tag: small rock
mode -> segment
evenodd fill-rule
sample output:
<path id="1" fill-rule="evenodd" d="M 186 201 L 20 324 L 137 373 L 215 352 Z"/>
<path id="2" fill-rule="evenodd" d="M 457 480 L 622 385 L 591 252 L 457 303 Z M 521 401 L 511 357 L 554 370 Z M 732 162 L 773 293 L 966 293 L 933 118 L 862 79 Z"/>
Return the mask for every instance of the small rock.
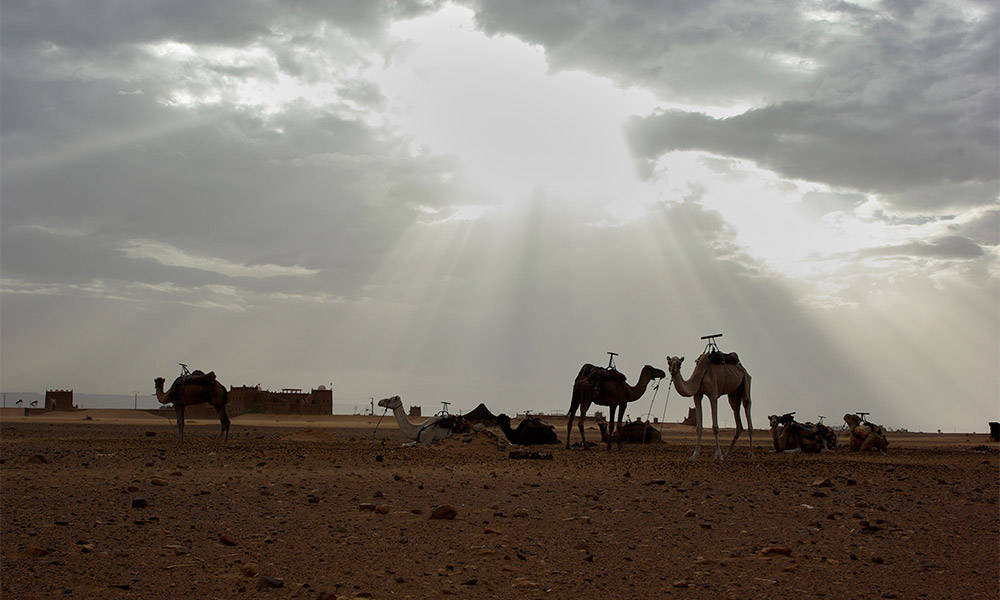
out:
<path id="1" fill-rule="evenodd" d="M 126 491 L 129 493 L 133 493 L 138 492 L 140 488 L 136 485 L 134 484 L 130 484 L 132 485 L 127 486 Z"/>
<path id="2" fill-rule="evenodd" d="M 376 505 L 372 503 L 360 503 L 358 506 L 358 510 L 363 512 L 366 511 L 375 511 Z"/>
<path id="3" fill-rule="evenodd" d="M 513 510 L 512 516 L 518 518 L 529 518 L 530 514 L 527 508 L 521 507 Z"/>
<path id="4" fill-rule="evenodd" d="M 457 515 L 457 509 L 450 505 L 445 504 L 437 506 L 431 508 L 430 519 L 442 519 L 449 520 L 454 519 Z"/>
<path id="5" fill-rule="evenodd" d="M 261 575 L 258 580 L 258 584 L 257 585 L 258 589 L 269 588 L 280 588 L 284 586 L 284 581 L 281 579 L 272 577 L 265 575 Z"/>
<path id="6" fill-rule="evenodd" d="M 387 514 L 390 512 L 390 508 L 388 504 L 381 504 L 376 506 L 375 511 L 376 512 L 380 514 Z"/>
<path id="7" fill-rule="evenodd" d="M 655 479 L 648 482 L 647 481 L 647 485 L 665 485 L 667 480 L 663 479 Z"/>
<path id="8" fill-rule="evenodd" d="M 42 454 L 35 454 L 26 462 L 33 464 L 46 464 L 50 463 L 50 460 Z"/>
<path id="9" fill-rule="evenodd" d="M 689 583 L 683 580 L 673 582 L 673 587 L 678 588 L 687 588 L 689 587 Z"/>
<path id="10" fill-rule="evenodd" d="M 489 534 L 495 534 L 499 535 L 501 533 L 499 530 L 489 527 L 484 528 L 484 533 Z"/>
<path id="11" fill-rule="evenodd" d="M 812 494 L 812 496 L 817 497 L 826 497 L 827 495 L 825 492 L 816 490 Z"/>
<path id="12" fill-rule="evenodd" d="M 131 508 L 144 508 L 148 506 L 148 501 L 144 498 L 133 498 L 131 502 Z"/>
<path id="13" fill-rule="evenodd" d="M 784 556 L 790 556 L 792 551 L 790 547 L 765 547 L 761 552 L 762 555 L 767 556 L 775 556 L 779 555 Z"/>
<path id="14" fill-rule="evenodd" d="M 695 516 L 696 514 L 694 510 L 689 510 L 685 512 L 684 516 L 690 518 Z"/>
<path id="15" fill-rule="evenodd" d="M 168 483 L 164 480 L 159 478 L 153 478 L 150 480 L 150 484 L 156 486 L 166 486 L 167 484 Z"/>
<path id="16" fill-rule="evenodd" d="M 232 538 L 225 533 L 219 535 L 218 541 L 222 544 L 228 546 L 236 546 L 237 542 Z"/>
<path id="17" fill-rule="evenodd" d="M 248 562 L 241 566 L 240 571 L 244 576 L 251 577 L 257 576 L 260 572 L 259 567 L 256 563 L 252 562 Z"/>
<path id="18" fill-rule="evenodd" d="M 818 479 L 812 482 L 810 486 L 817 487 L 833 487 L 833 484 L 830 478 L 824 478 L 822 479 Z"/>
<path id="19" fill-rule="evenodd" d="M 477 578 L 473 578 L 471 579 L 466 581 L 461 584 L 462 585 L 471 586 L 476 585 L 478 584 L 478 580 Z"/>

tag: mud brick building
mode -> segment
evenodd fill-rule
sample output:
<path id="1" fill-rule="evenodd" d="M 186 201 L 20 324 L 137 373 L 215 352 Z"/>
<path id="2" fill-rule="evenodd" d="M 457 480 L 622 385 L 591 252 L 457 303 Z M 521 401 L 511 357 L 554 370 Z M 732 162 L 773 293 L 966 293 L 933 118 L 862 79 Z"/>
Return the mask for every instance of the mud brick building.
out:
<path id="1" fill-rule="evenodd" d="M 264 389 L 259 386 L 234 386 L 230 388 L 227 407 L 229 416 L 235 416 L 246 413 L 329 415 L 333 413 L 333 391 L 322 386 L 307 392 L 297 388 L 285 388 L 277 392 Z"/>
<path id="2" fill-rule="evenodd" d="M 71 411 L 77 408 L 73 404 L 73 390 L 46 390 L 44 408 L 46 410 Z"/>

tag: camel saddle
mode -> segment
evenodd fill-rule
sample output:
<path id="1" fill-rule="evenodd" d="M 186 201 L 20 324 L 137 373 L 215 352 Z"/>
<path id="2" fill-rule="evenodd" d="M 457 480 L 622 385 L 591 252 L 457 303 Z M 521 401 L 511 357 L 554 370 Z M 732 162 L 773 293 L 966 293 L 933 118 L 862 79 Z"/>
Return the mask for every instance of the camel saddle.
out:
<path id="1" fill-rule="evenodd" d="M 709 353 L 709 360 L 711 364 L 720 364 L 724 365 L 727 364 L 740 365 L 740 360 L 736 352 L 729 353 L 725 353 L 717 351 L 713 351 Z"/>
<path id="2" fill-rule="evenodd" d="M 625 374 L 621 373 L 617 369 L 601 367 L 594 367 L 587 375 L 588 379 L 593 383 L 595 387 L 606 381 L 613 381 L 626 382 L 626 378 Z"/>
<path id="3" fill-rule="evenodd" d="M 196 370 L 189 375 L 178 377 L 174 382 L 174 386 L 185 385 L 206 385 L 213 384 L 216 380 L 216 375 L 213 371 L 206 374 L 199 370 Z"/>

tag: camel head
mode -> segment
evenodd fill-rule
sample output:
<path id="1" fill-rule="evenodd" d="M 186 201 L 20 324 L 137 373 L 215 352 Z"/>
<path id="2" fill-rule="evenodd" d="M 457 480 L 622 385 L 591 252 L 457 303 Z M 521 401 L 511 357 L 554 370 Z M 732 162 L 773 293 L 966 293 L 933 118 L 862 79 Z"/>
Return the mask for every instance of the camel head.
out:
<path id="1" fill-rule="evenodd" d="M 397 395 L 392 397 L 383 399 L 378 402 L 378 406 L 392 410 L 402 407 L 402 403 L 400 397 Z"/>
<path id="2" fill-rule="evenodd" d="M 653 367 L 649 365 L 643 366 L 643 373 L 648 373 L 649 379 L 661 379 L 667 376 L 665 372 L 657 368 Z"/>
<path id="3" fill-rule="evenodd" d="M 666 359 L 668 367 L 668 371 L 673 375 L 679 374 L 680 367 L 685 357 L 675 357 L 667 356 Z"/>
<path id="4" fill-rule="evenodd" d="M 154 379 L 154 383 L 156 391 L 163 391 L 163 386 L 165 382 L 165 379 L 161 377 L 157 377 Z"/>
<path id="5" fill-rule="evenodd" d="M 769 415 L 768 417 L 771 429 L 775 429 L 778 427 L 779 423 L 779 417 L 776 415 Z"/>
<path id="6" fill-rule="evenodd" d="M 853 414 L 849 413 L 844 415 L 844 420 L 848 425 L 848 427 L 852 430 L 860 425 L 861 421 L 860 416 Z"/>

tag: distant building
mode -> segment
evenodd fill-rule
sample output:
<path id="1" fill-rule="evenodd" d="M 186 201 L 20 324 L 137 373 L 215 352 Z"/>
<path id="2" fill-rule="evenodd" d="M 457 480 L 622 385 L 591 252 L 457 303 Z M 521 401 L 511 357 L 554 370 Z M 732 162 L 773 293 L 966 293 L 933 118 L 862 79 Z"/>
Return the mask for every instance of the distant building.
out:
<path id="1" fill-rule="evenodd" d="M 329 415 L 333 413 L 333 391 L 322 386 L 307 393 L 299 388 L 284 388 L 279 392 L 263 389 L 259 386 L 231 386 L 227 406 L 229 416 L 235 416 L 247 413 Z"/>
<path id="2" fill-rule="evenodd" d="M 45 403 L 44 407 L 46 410 L 69 411 L 76 409 L 77 407 L 73 405 L 73 390 L 46 390 L 45 397 Z"/>

